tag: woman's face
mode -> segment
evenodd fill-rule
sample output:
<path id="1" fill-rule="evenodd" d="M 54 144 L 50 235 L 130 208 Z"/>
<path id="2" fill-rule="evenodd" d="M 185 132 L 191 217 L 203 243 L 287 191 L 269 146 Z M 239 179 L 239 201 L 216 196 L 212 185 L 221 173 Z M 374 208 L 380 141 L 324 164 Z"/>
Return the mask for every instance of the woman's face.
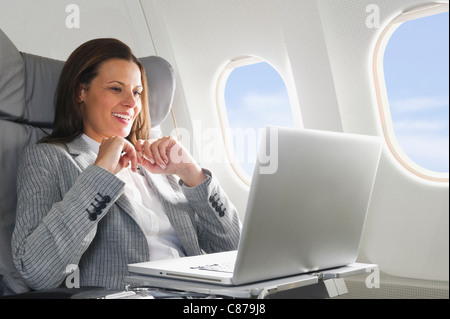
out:
<path id="1" fill-rule="evenodd" d="M 99 68 L 98 74 L 91 82 L 89 86 L 81 85 L 78 101 L 81 102 L 84 130 L 85 134 L 100 143 L 103 138 L 108 138 L 114 136 L 128 137 L 133 123 L 142 108 L 140 96 L 143 89 L 141 81 L 141 73 L 139 68 L 134 62 L 118 59 L 111 59 L 102 63 Z"/>

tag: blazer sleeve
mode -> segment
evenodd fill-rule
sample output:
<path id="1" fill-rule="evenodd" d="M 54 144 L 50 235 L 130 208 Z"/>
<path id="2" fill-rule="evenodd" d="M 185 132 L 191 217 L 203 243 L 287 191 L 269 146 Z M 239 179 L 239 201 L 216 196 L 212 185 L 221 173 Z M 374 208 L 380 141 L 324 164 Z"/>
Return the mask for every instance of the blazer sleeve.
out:
<path id="1" fill-rule="evenodd" d="M 204 182 L 197 186 L 192 188 L 185 185 L 182 180 L 178 181 L 183 193 L 188 200 L 189 204 L 196 213 L 196 224 L 200 247 L 207 253 L 221 252 L 222 251 L 236 250 L 239 242 L 241 230 L 241 224 L 237 210 L 229 199 L 217 180 L 209 170 L 202 169 L 207 178 Z"/>
<path id="2" fill-rule="evenodd" d="M 39 144 L 25 150 L 19 166 L 17 185 L 18 194 L 16 223 L 12 240 L 12 252 L 15 266 L 31 288 L 36 289 L 53 288 L 59 286 L 68 274 L 68 265 L 77 265 L 82 255 L 88 247 L 95 236 L 97 223 L 123 191 L 124 186 L 122 181 L 108 171 L 93 165 L 89 166 L 82 172 L 73 162 L 68 153 L 53 146 Z M 95 213 L 95 218 L 90 218 L 88 212 Z M 66 185 L 72 181 L 71 177 L 76 181 L 71 185 Z"/>

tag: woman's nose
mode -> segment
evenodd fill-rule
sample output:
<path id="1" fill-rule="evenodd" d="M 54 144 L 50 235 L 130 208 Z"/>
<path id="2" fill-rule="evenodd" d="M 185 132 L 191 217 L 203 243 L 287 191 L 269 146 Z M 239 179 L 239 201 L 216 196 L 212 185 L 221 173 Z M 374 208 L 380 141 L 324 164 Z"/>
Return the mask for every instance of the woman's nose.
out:
<path id="1" fill-rule="evenodd" d="M 136 97 L 134 93 L 132 92 L 128 92 L 130 93 L 127 93 L 125 98 L 124 99 L 124 105 L 130 108 L 132 108 L 136 106 L 138 102 L 139 97 Z"/>

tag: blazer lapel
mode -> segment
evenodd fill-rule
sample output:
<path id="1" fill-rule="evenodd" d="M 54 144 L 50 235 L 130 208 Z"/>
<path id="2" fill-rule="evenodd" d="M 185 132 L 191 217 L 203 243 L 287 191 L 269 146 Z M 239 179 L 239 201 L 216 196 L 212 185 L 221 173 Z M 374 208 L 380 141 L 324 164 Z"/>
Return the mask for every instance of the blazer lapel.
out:
<path id="1" fill-rule="evenodd" d="M 83 139 L 81 136 L 71 142 L 66 144 L 68 149 L 69 154 L 70 154 L 75 162 L 79 167 L 81 171 L 85 170 L 89 165 L 94 164 L 96 157 L 97 157 L 94 151 L 90 147 Z"/>
<path id="2" fill-rule="evenodd" d="M 80 172 L 86 169 L 90 165 L 94 164 L 96 159 L 97 155 L 91 148 L 88 144 L 82 137 L 78 137 L 73 141 L 66 144 L 68 149 L 69 154 L 71 155 L 74 161 L 78 165 Z M 136 207 L 134 207 L 127 195 L 122 194 L 115 202 L 123 211 L 129 215 L 136 221 L 135 212 Z"/>

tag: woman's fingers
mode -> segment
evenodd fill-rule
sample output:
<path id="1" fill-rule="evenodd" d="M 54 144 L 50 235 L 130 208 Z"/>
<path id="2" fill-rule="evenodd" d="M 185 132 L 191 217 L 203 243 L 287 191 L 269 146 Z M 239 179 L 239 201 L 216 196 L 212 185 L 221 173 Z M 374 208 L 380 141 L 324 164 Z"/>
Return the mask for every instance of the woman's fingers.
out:
<path id="1" fill-rule="evenodd" d="M 144 143 L 144 155 L 145 159 L 147 159 L 151 164 L 155 164 L 155 162 L 152 151 L 150 145 L 156 140 L 146 140 Z"/>
<path id="2" fill-rule="evenodd" d="M 169 162 L 169 157 L 167 156 L 168 148 L 168 147 L 171 143 L 171 139 L 168 137 L 164 137 L 152 143 L 150 147 L 154 159 L 157 164 L 164 170 Z"/>
<path id="3" fill-rule="evenodd" d="M 170 161 L 169 153 L 171 148 L 176 142 L 170 137 L 163 137 L 159 139 L 145 140 L 139 140 L 136 147 L 137 152 L 142 154 L 143 158 L 150 162 L 151 164 L 155 164 L 165 170 Z"/>
<path id="4" fill-rule="evenodd" d="M 166 136 L 155 140 L 139 140 L 136 146 L 136 151 L 142 162 L 140 162 L 146 169 L 155 174 L 171 174 L 184 175 L 197 168 L 190 155 L 173 137 Z"/>
<path id="5" fill-rule="evenodd" d="M 128 141 L 124 139 L 123 138 L 124 145 L 123 143 L 121 161 L 122 165 L 120 166 L 124 167 L 123 163 L 127 163 L 130 162 L 131 164 L 131 168 L 133 172 L 136 172 L 138 163 L 138 160 L 137 153 L 133 145 Z M 122 153 L 125 152 L 125 154 Z"/>
<path id="6" fill-rule="evenodd" d="M 95 164 L 96 165 L 108 170 L 115 174 L 125 167 L 130 164 L 133 171 L 137 170 L 138 159 L 136 151 L 134 147 L 130 142 L 125 139 L 121 137 L 110 137 L 112 138 L 103 139 L 101 144 L 99 150 Z"/>
<path id="7" fill-rule="evenodd" d="M 139 158 L 143 164 L 145 160 L 150 162 L 151 164 L 155 164 L 155 161 L 154 161 L 152 152 L 150 147 L 151 143 L 155 141 L 156 140 L 138 140 L 138 141 L 135 148 Z"/>

